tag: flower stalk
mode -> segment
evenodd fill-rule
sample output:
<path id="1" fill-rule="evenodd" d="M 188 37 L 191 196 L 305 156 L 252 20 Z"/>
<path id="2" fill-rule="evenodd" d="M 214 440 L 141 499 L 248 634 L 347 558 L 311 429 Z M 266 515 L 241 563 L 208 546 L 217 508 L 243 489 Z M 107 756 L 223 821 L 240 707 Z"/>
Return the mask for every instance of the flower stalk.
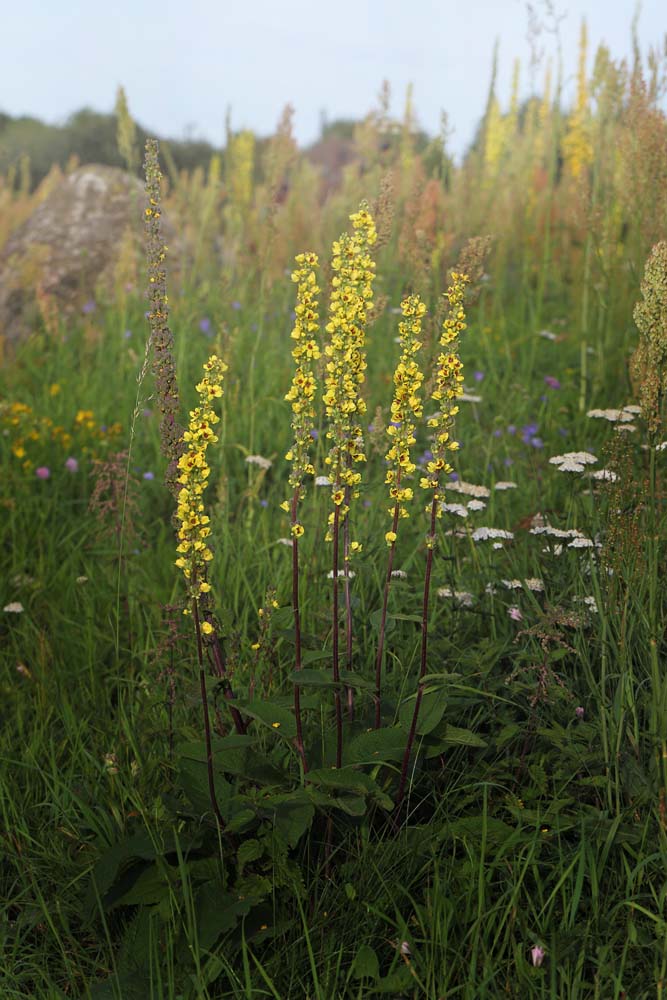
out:
<path id="1" fill-rule="evenodd" d="M 342 707 L 340 694 L 339 643 L 339 570 L 340 528 L 347 518 L 352 500 L 357 497 L 361 475 L 354 466 L 366 460 L 360 418 L 366 411 L 366 404 L 359 391 L 365 380 L 366 361 L 365 346 L 365 326 L 372 301 L 372 284 L 375 268 L 369 252 L 377 238 L 374 222 L 364 203 L 358 212 L 350 215 L 354 234 L 344 233 L 333 245 L 332 268 L 333 272 L 329 322 L 326 327 L 330 339 L 325 348 L 326 366 L 324 402 L 328 421 L 327 438 L 332 444 L 326 460 L 331 472 L 333 510 L 329 513 L 327 539 L 333 543 L 332 672 L 336 685 L 334 693 L 337 731 L 336 767 L 342 764 Z M 346 645 L 349 669 L 352 661 L 352 617 L 349 590 L 349 563 L 353 555 L 361 550 L 361 545 L 344 532 L 343 547 L 346 600 Z M 348 688 L 348 711 L 353 714 L 352 688 Z"/>
<path id="2" fill-rule="evenodd" d="M 450 434 L 458 408 L 456 401 L 463 393 L 463 366 L 459 356 L 459 335 L 466 329 L 464 303 L 465 289 L 470 280 L 467 274 L 452 272 L 450 284 L 445 294 L 448 301 L 448 307 L 439 343 L 440 351 L 436 360 L 435 387 L 430 397 L 440 408 L 429 418 L 428 425 L 433 431 L 432 459 L 426 465 L 427 475 L 421 479 L 420 486 L 433 494 L 430 503 L 426 509 L 430 516 L 429 532 L 426 538 L 427 551 L 422 612 L 420 667 L 416 700 L 403 759 L 397 797 L 397 807 L 401 806 L 405 793 L 409 764 L 416 733 L 423 696 L 424 680 L 427 670 L 428 620 L 431 575 L 436 539 L 437 520 L 442 514 L 441 505 L 445 498 L 442 477 L 454 471 L 448 460 L 448 455 L 460 447 Z"/>
<path id="3" fill-rule="evenodd" d="M 301 612 L 299 590 L 299 540 L 305 531 L 298 517 L 298 503 L 305 495 L 304 479 L 315 471 L 310 458 L 310 451 L 315 414 L 314 403 L 317 385 L 312 366 L 322 355 L 315 336 L 319 331 L 318 299 L 319 289 L 316 282 L 317 255 L 308 251 L 295 257 L 297 267 L 292 274 L 292 280 L 297 286 L 297 301 L 295 309 L 295 324 L 290 337 L 295 341 L 292 353 L 296 367 L 291 387 L 286 396 L 292 407 L 293 444 L 285 458 L 292 463 L 289 482 L 293 489 L 291 501 L 285 500 L 281 506 L 290 516 L 290 531 L 292 542 L 292 600 L 295 634 L 295 671 L 302 671 Z M 304 774 L 309 770 L 304 745 L 299 683 L 294 683 L 294 708 L 296 724 L 296 746 Z"/>
<path id="4" fill-rule="evenodd" d="M 391 421 L 387 429 L 391 444 L 385 457 L 388 466 L 385 482 L 390 487 L 389 493 L 394 505 L 387 510 L 392 519 L 391 529 L 385 535 L 389 550 L 375 668 L 375 729 L 381 726 L 381 680 L 388 605 L 399 520 L 410 516 L 405 504 L 413 499 L 413 490 L 402 483 L 403 477 L 411 477 L 417 467 L 411 458 L 410 449 L 415 443 L 416 420 L 421 418 L 423 411 L 422 401 L 419 395 L 424 376 L 415 358 L 422 346 L 420 339 L 422 318 L 426 312 L 426 307 L 418 295 L 409 295 L 401 302 L 401 310 L 403 318 L 399 326 L 399 337 L 402 349 L 400 358 L 394 374 L 394 395 L 391 407 Z"/>

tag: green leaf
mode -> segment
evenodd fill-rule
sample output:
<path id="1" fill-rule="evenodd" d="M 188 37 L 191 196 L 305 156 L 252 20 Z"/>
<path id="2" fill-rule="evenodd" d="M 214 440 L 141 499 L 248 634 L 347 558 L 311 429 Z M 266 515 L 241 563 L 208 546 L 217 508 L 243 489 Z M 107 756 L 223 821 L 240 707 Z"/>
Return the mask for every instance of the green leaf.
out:
<path id="1" fill-rule="evenodd" d="M 155 905 L 168 898 L 170 889 L 170 880 L 167 872 L 159 869 L 156 865 L 152 864 L 139 873 L 127 891 L 114 895 L 113 901 L 109 902 L 105 908 L 109 911 L 120 905 Z"/>
<path id="2" fill-rule="evenodd" d="M 406 738 L 405 730 L 400 726 L 386 727 L 361 733 L 351 741 L 344 751 L 346 764 L 371 764 L 383 761 L 401 761 L 405 752 Z"/>
<path id="3" fill-rule="evenodd" d="M 487 746 L 487 742 L 482 737 L 468 729 L 457 727 L 447 722 L 445 727 L 436 734 L 446 745 L 464 745 L 474 747 L 483 748 Z"/>
<path id="4" fill-rule="evenodd" d="M 299 671 L 292 671 L 288 677 L 289 682 L 299 684 L 299 686 L 310 686 L 336 688 L 350 687 L 357 689 L 374 689 L 375 682 L 352 671 L 342 671 L 340 682 L 335 682 L 330 671 L 305 668 Z"/>
<path id="5" fill-rule="evenodd" d="M 245 839 L 240 845 L 237 852 L 237 859 L 239 875 L 242 875 L 245 865 L 260 858 L 264 852 L 263 846 L 257 839 Z"/>
<path id="6" fill-rule="evenodd" d="M 177 783 L 184 793 L 196 811 L 202 815 L 212 811 L 208 780 L 208 771 L 206 762 L 185 757 L 178 761 Z M 227 814 L 229 801 L 232 793 L 232 788 L 220 773 L 214 773 L 214 784 L 217 801 L 223 816 Z"/>
<path id="7" fill-rule="evenodd" d="M 447 702 L 442 690 L 436 690 L 426 689 L 422 698 L 416 729 L 417 735 L 426 735 L 430 733 L 439 725 L 445 710 Z M 416 694 L 401 703 L 399 711 L 399 722 L 408 731 L 411 726 L 416 700 Z"/>
<path id="8" fill-rule="evenodd" d="M 288 793 L 269 796 L 262 799 L 258 805 L 258 812 L 262 817 L 270 819 L 278 832 L 291 847 L 295 847 L 301 838 L 309 829 L 315 814 L 314 806 L 305 789 L 296 789 Z"/>
<path id="9" fill-rule="evenodd" d="M 353 961 L 352 968 L 352 976 L 356 979 L 369 978 L 378 979 L 379 975 L 379 963 L 375 951 L 368 944 L 362 944 L 359 948 Z"/>
<path id="10" fill-rule="evenodd" d="M 317 788 L 330 789 L 369 798 L 386 810 L 394 807 L 391 798 L 383 792 L 374 780 L 366 773 L 346 767 L 341 768 L 321 769 L 308 772 L 308 782 Z"/>
<path id="11" fill-rule="evenodd" d="M 211 949 L 221 934 L 233 930 L 240 919 L 249 913 L 253 905 L 253 899 L 240 899 L 235 895 L 224 892 L 220 883 L 212 881 L 197 890 L 194 895 L 194 908 L 198 930 L 198 945 L 204 951 Z"/>
<path id="12" fill-rule="evenodd" d="M 238 706 L 241 711 L 262 724 L 284 739 L 293 740 L 296 736 L 296 723 L 292 712 L 288 709 L 274 704 L 276 703 L 255 700 L 249 703 Z"/>

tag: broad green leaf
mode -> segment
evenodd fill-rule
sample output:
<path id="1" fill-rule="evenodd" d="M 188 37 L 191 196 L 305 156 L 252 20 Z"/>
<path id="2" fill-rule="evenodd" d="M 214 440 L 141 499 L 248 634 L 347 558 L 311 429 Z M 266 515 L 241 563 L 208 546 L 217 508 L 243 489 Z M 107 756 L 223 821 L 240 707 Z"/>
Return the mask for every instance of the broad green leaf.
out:
<path id="1" fill-rule="evenodd" d="M 239 875 L 242 875 L 245 865 L 260 858 L 264 851 L 263 845 L 257 840 L 252 838 L 248 839 L 244 839 L 239 846 L 237 853 L 237 860 Z"/>
<path id="2" fill-rule="evenodd" d="M 258 805 L 258 814 L 272 821 L 276 829 L 283 837 L 291 847 L 295 847 L 301 838 L 309 829 L 315 814 L 315 810 L 312 802 L 306 791 L 302 789 L 296 789 L 290 793 L 273 795 L 261 799 Z"/>
<path id="3" fill-rule="evenodd" d="M 308 772 L 307 778 L 308 782 L 316 787 L 334 790 L 370 798 L 385 809 L 392 809 L 393 803 L 389 796 L 384 793 L 369 774 L 346 767 L 338 769 L 334 768 L 328 769 L 324 768 Z"/>
<path id="4" fill-rule="evenodd" d="M 376 979 L 379 977 L 379 963 L 375 951 L 368 944 L 362 944 L 359 948 L 352 964 L 352 974 L 355 979 L 369 978 Z"/>
<path id="5" fill-rule="evenodd" d="M 383 761 L 400 761 L 404 755 L 406 743 L 406 732 L 402 727 L 397 726 L 393 727 L 386 727 L 362 733 L 355 737 L 344 750 L 345 764 L 371 764 Z"/>
<path id="6" fill-rule="evenodd" d="M 426 735 L 432 732 L 439 724 L 446 708 L 447 700 L 442 690 L 436 690 L 426 689 L 422 698 L 416 729 L 417 735 Z M 409 731 L 412 723 L 416 700 L 416 694 L 402 702 L 399 711 L 399 721 L 404 728 Z"/>
<path id="7" fill-rule="evenodd" d="M 238 707 L 243 713 L 256 720 L 284 739 L 293 740 L 296 736 L 296 722 L 291 711 L 270 701 L 256 700 Z"/>

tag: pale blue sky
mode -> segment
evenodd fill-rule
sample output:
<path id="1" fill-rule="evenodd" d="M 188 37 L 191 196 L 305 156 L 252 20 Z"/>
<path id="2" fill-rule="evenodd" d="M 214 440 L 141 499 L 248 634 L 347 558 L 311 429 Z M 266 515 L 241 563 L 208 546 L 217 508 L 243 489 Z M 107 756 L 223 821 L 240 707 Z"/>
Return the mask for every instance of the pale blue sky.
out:
<path id="1" fill-rule="evenodd" d="M 180 138 L 188 128 L 218 145 L 223 142 L 226 107 L 231 107 L 233 128 L 249 127 L 261 134 L 271 133 L 287 101 L 295 106 L 295 131 L 301 143 L 317 138 L 322 110 L 330 118 L 359 117 L 375 106 L 383 78 L 391 81 L 394 112 L 401 113 L 406 86 L 412 81 L 418 121 L 430 132 L 438 132 L 441 108 L 447 111 L 454 132 L 450 145 L 458 153 L 469 143 L 486 101 L 494 39 L 500 40 L 499 92 L 502 104 L 507 104 L 514 56 L 522 59 L 522 97 L 530 93 L 526 0 L 246 0 L 111 0 L 25 0 L 5 5 L 0 36 L 0 109 L 13 114 L 32 114 L 56 123 L 84 104 L 105 112 L 112 108 L 117 84 L 125 85 L 132 112 L 145 128 Z M 598 43 L 604 40 L 615 57 L 630 56 L 634 0 L 554 0 L 558 12 L 566 15 L 560 26 L 566 78 L 572 83 L 576 69 L 577 41 L 582 16 L 588 21 L 590 60 Z M 667 0 L 642 0 L 638 32 L 642 50 L 659 45 L 667 31 Z M 548 53 L 555 54 L 554 37 L 544 35 L 540 42 Z M 544 0 L 532 0 L 537 12 L 544 12 Z"/>

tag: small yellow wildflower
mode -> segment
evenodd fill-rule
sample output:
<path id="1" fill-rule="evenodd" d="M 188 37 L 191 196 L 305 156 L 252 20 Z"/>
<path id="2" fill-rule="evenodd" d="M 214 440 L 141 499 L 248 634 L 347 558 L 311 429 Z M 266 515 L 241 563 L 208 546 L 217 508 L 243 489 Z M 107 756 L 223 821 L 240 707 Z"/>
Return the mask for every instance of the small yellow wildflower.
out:
<path id="1" fill-rule="evenodd" d="M 201 630 L 204 634 L 209 635 L 214 632 L 214 627 L 207 621 L 201 622 Z"/>

